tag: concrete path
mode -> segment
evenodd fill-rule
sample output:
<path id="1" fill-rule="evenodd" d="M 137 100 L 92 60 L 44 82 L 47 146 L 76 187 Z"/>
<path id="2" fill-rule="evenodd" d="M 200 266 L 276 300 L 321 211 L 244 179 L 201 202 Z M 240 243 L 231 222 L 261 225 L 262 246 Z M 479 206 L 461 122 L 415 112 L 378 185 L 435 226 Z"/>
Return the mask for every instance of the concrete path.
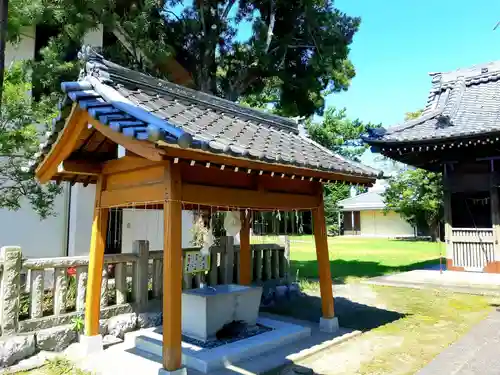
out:
<path id="1" fill-rule="evenodd" d="M 500 295 L 500 274 L 495 274 L 468 272 L 446 271 L 441 272 L 438 270 L 416 270 L 412 271 L 377 277 L 362 281 L 366 284 L 415 288 L 419 289 L 428 288 L 441 288 L 461 293 L 484 295 Z"/>
<path id="2" fill-rule="evenodd" d="M 339 332 L 332 334 L 320 332 L 317 323 L 306 322 L 286 317 L 279 317 L 268 314 L 260 314 L 276 319 L 311 327 L 311 336 L 290 344 L 279 347 L 255 357 L 245 359 L 240 362 L 226 364 L 226 368 L 210 372 L 210 375 L 257 375 L 266 373 L 271 370 L 304 359 L 332 346 L 337 345 L 360 334 L 362 332 L 349 329 L 341 328 Z M 101 352 L 79 360 L 73 355 L 73 359 L 79 368 L 89 371 L 93 374 L 104 375 L 138 375 L 157 375 L 161 365 L 161 358 L 152 354 L 140 350 L 135 347 L 135 338 L 144 334 L 145 330 L 140 330 L 133 332 L 127 333 L 123 343 L 111 347 Z M 205 374 L 189 368 L 188 375 L 203 375 Z M 75 344 L 75 351 L 79 348 Z"/>
<path id="3" fill-rule="evenodd" d="M 440 354 L 428 365 L 421 370 L 417 375 L 434 375 L 438 374 L 455 375 L 498 375 L 500 371 L 500 309 L 497 309 L 484 320 L 472 328 L 472 330 L 461 339 L 446 349 Z"/>

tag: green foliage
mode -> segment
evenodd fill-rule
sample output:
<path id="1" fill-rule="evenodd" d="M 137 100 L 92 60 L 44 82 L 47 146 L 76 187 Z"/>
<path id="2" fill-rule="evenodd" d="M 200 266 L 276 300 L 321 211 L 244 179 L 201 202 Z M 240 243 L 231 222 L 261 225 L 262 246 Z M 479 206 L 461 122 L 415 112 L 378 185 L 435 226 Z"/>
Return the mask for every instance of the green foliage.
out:
<path id="1" fill-rule="evenodd" d="M 442 220 L 443 210 L 443 195 L 442 178 L 441 174 L 420 169 L 408 170 L 390 179 L 388 188 L 383 195 L 387 210 L 393 210 L 399 213 L 411 224 L 420 228 L 427 227 L 430 229 L 433 239 L 437 239 L 439 224 Z"/>
<path id="2" fill-rule="evenodd" d="M 345 109 L 338 110 L 333 107 L 329 107 L 325 112 L 323 119 L 320 123 L 309 121 L 305 124 L 309 137 L 316 142 L 336 153 L 350 159 L 358 160 L 363 153 L 369 146 L 361 141 L 361 135 L 365 133 L 369 127 L 380 127 L 380 124 L 364 123 L 357 119 L 353 121 L 347 117 Z M 326 221 L 329 228 L 329 233 L 337 235 L 340 231 L 340 223 L 338 219 L 339 208 L 337 204 L 340 200 L 347 199 L 350 195 L 350 185 L 343 183 L 333 183 L 325 185 L 324 192 L 324 198 Z M 358 193 L 363 192 L 363 189 L 358 188 Z"/>
<path id="3" fill-rule="evenodd" d="M 53 102 L 45 99 L 37 103 L 32 103 L 29 93 L 31 89 L 25 67 L 21 63 L 11 67 L 5 74 L 5 78 L 0 121 L 0 207 L 15 210 L 19 209 L 23 201 L 27 201 L 43 219 L 53 214 L 52 206 L 55 198 L 60 191 L 60 187 L 52 183 L 42 186 L 36 182 L 30 166 L 39 147 L 39 138 L 42 132 L 46 131 L 51 120 L 55 115 Z"/>
<path id="4" fill-rule="evenodd" d="M 270 103 L 280 113 L 291 116 L 321 113 L 324 106 L 324 94 L 346 90 L 355 73 L 352 65 L 348 60 L 349 45 L 360 24 L 359 18 L 351 17 L 334 8 L 332 0 L 307 0 L 303 1 L 267 0 L 263 1 L 249 0 L 238 1 L 230 0 L 214 2 L 195 1 L 189 4 L 178 0 L 169 0 L 165 9 L 165 38 L 171 46 L 176 58 L 192 75 L 196 86 L 203 91 L 214 93 L 233 101 L 250 96 L 259 102 L 256 106 L 263 107 Z M 243 22 L 251 24 L 252 32 L 248 40 L 238 39 L 238 29 Z M 182 4 L 182 12 L 173 12 L 174 7 Z M 258 97 L 263 90 L 267 95 Z"/>
<path id="5" fill-rule="evenodd" d="M 309 121 L 306 124 L 306 128 L 311 139 L 338 154 L 351 159 L 358 160 L 359 158 L 369 146 L 360 139 L 361 135 L 367 132 L 367 129 L 380 127 L 382 124 L 363 123 L 358 119 L 352 120 L 347 117 L 345 108 L 340 110 L 330 106 L 326 111 L 321 123 Z"/>
<path id="6" fill-rule="evenodd" d="M 348 59 L 349 46 L 360 23 L 359 18 L 349 16 L 335 8 L 331 0 L 286 1 L 282 0 L 221 0 L 216 2 L 171 0 L 167 1 L 145 0 L 139 2 L 106 0 L 77 1 L 73 0 L 46 1 L 42 0 L 11 0 L 9 23 L 9 40 L 17 41 L 24 27 L 42 22 L 54 26 L 60 30 L 43 53 L 43 60 L 35 65 L 35 77 L 40 78 L 54 69 L 50 75 L 56 82 L 73 67 L 64 64 L 75 59 L 75 50 L 82 42 L 85 32 L 103 24 L 106 31 L 117 40 L 107 44 L 104 53 L 118 63 L 169 78 L 172 73 L 168 60 L 172 56 L 192 76 L 195 88 L 235 101 L 240 100 L 256 107 L 265 108 L 270 106 L 283 115 L 306 116 L 323 112 L 325 94 L 346 90 L 355 74 L 353 66 Z M 251 24 L 251 34 L 247 40 L 238 37 L 238 28 Z M 53 85 L 43 81 L 47 93 Z"/>
<path id="7" fill-rule="evenodd" d="M 75 332 L 80 333 L 82 333 L 84 328 L 84 322 L 83 315 L 79 315 L 74 317 L 71 319 L 72 328 Z"/>

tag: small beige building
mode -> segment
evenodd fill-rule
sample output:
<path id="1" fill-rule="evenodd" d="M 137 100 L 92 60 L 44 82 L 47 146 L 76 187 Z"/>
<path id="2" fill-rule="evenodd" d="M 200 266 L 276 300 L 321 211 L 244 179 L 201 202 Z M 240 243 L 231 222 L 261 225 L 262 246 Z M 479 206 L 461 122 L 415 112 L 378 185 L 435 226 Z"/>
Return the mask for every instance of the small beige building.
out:
<path id="1" fill-rule="evenodd" d="M 386 187 L 382 181 L 377 181 L 373 188 L 369 189 L 369 191 L 337 202 L 343 214 L 343 219 L 344 235 L 356 235 L 368 237 L 385 237 L 389 238 L 402 237 L 412 237 L 416 236 L 416 229 L 396 212 L 392 211 L 385 212 L 385 204 L 382 195 Z"/>

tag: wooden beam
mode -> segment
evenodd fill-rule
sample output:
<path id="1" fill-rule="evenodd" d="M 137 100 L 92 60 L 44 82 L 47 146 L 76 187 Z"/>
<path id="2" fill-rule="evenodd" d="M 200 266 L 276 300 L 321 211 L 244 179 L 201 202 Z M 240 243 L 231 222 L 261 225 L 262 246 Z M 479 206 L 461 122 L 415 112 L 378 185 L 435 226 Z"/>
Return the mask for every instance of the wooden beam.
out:
<path id="1" fill-rule="evenodd" d="M 147 141 L 140 141 L 124 135 L 123 134 L 113 130 L 92 117 L 85 111 L 85 116 L 88 123 L 92 125 L 97 130 L 112 141 L 130 151 L 146 159 L 153 161 L 159 161 L 163 160 L 163 156 L 165 153 L 162 148 L 157 148 L 154 143 Z"/>
<path id="2" fill-rule="evenodd" d="M 106 208 L 100 208 L 100 203 L 101 191 L 103 190 L 104 180 L 102 174 L 98 180 L 96 190 L 92 229 L 91 235 L 88 272 L 88 280 L 86 296 L 85 331 L 85 336 L 94 336 L 99 335 L 100 302 L 101 294 L 101 284 L 104 259 L 104 251 L 106 238 L 109 210 Z"/>
<path id="3" fill-rule="evenodd" d="M 282 210 L 305 209 L 311 209 L 319 206 L 319 199 L 317 195 L 306 195 L 279 193 L 266 192 L 251 190 L 236 189 L 189 184 L 184 184 L 182 192 L 182 200 L 187 203 L 191 203 L 210 206 L 230 207 L 234 207 L 256 209 L 267 209 L 272 210 L 277 209 Z"/>
<path id="4" fill-rule="evenodd" d="M 154 202 L 163 201 L 165 197 L 164 183 L 156 183 L 158 184 L 145 185 L 113 190 L 107 190 L 102 192 L 101 201 L 101 207 L 113 207 L 131 205 L 149 202 Z"/>
<path id="5" fill-rule="evenodd" d="M 159 165 L 165 165 L 165 163 L 161 163 L 153 161 L 141 157 L 125 156 L 123 158 L 108 161 L 103 163 L 102 172 L 104 174 L 109 174 L 133 171 L 131 170 L 146 168 Z"/>
<path id="6" fill-rule="evenodd" d="M 239 272 L 240 278 L 239 283 L 243 285 L 250 285 L 252 280 L 251 258 L 252 256 L 250 244 L 250 212 L 241 211 L 241 220 L 242 224 L 240 232 L 240 242 L 239 265 Z"/>
<path id="7" fill-rule="evenodd" d="M 60 164 L 58 169 L 58 173 L 65 173 L 87 175 L 91 175 L 96 176 L 102 173 L 102 164 L 83 160 L 66 160 L 61 164 Z"/>
<path id="8" fill-rule="evenodd" d="M 86 112 L 80 109 L 77 105 L 73 105 L 71 112 L 62 131 L 60 133 L 56 142 L 52 147 L 50 151 L 41 164 L 37 168 L 35 173 L 36 177 L 42 184 L 48 182 L 57 173 L 58 167 L 73 151 L 80 138 L 80 135 L 85 128 L 86 130 Z"/>
<path id="9" fill-rule="evenodd" d="M 182 205 L 180 201 L 181 197 L 182 185 L 179 165 L 171 163 L 165 170 L 165 178 L 164 183 L 165 193 L 168 197 L 164 204 L 164 234 L 163 307 L 164 314 L 163 319 L 163 367 L 168 371 L 174 371 L 180 368 L 182 364 L 181 333 L 182 277 L 183 273 L 182 268 Z"/>
<path id="10" fill-rule="evenodd" d="M 321 171 L 289 165 L 267 163 L 256 161 L 252 161 L 247 159 L 221 155 L 200 150 L 184 149 L 160 141 L 159 144 L 165 153 L 165 157 L 170 158 L 179 158 L 189 160 L 200 161 L 204 163 L 208 162 L 216 164 L 244 168 L 244 171 L 251 169 L 255 171 L 263 170 L 267 172 L 284 173 L 287 175 L 303 176 L 317 178 L 321 178 L 326 181 L 331 180 L 347 181 L 352 183 L 371 184 L 375 182 L 375 177 L 354 176 L 347 173 Z"/>
<path id="11" fill-rule="evenodd" d="M 321 194 L 321 201 L 319 206 L 312 210 L 314 234 L 317 258 L 320 283 L 320 290 L 322 306 L 322 314 L 323 318 L 330 319 L 334 317 L 334 304 L 332 288 L 332 284 L 330 264 L 327 237 L 326 226 L 323 200 Z"/>
<path id="12" fill-rule="evenodd" d="M 107 174 L 106 183 L 107 190 L 124 189 L 124 188 L 142 185 L 144 186 L 154 184 L 162 183 L 165 167 L 161 165 L 147 168 L 132 170 L 125 172 L 108 175 Z"/>

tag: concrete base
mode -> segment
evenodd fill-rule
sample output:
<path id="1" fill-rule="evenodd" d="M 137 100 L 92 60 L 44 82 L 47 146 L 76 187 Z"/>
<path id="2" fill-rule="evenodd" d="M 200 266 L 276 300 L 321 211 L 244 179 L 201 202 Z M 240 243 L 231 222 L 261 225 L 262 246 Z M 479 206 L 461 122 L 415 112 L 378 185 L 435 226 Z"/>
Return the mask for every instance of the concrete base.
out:
<path id="1" fill-rule="evenodd" d="M 214 287 L 191 289 L 183 291 L 182 296 L 182 334 L 198 340 L 205 341 L 215 338 L 217 331 L 221 329 L 224 325 L 233 321 L 243 321 L 251 326 L 255 325 L 257 321 L 262 292 L 262 287 L 251 287 L 234 284 L 218 285 Z"/>
<path id="2" fill-rule="evenodd" d="M 321 332 L 334 333 L 338 331 L 339 331 L 339 326 L 338 317 L 328 319 L 326 318 L 320 318 L 319 328 Z"/>
<path id="3" fill-rule="evenodd" d="M 210 374 L 225 367 L 229 364 L 239 362 L 266 353 L 271 353 L 278 348 L 294 342 L 299 342 L 311 336 L 311 328 L 295 324 L 267 318 L 259 317 L 257 322 L 268 327 L 273 328 L 273 330 L 251 337 L 210 349 L 201 347 L 184 342 L 182 344 L 182 364 L 190 369 L 194 369 L 206 374 Z M 161 358 L 162 352 L 162 335 L 160 330 L 145 331 L 147 335 L 142 335 L 135 338 L 135 344 L 136 348 L 144 352 L 149 353 Z"/>
<path id="4" fill-rule="evenodd" d="M 79 346 L 78 350 L 82 356 L 86 356 L 103 351 L 103 339 L 101 335 L 92 336 L 80 335 L 79 340 Z"/>
<path id="5" fill-rule="evenodd" d="M 158 375 L 187 375 L 187 369 L 184 367 L 179 369 L 171 371 L 163 369 L 161 369 L 158 371 Z"/>

